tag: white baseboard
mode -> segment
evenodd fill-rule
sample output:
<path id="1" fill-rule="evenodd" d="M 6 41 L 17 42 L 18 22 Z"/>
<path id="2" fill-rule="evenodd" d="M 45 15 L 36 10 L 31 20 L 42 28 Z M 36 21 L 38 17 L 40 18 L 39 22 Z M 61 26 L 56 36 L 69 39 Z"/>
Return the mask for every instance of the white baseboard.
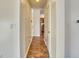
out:
<path id="1" fill-rule="evenodd" d="M 45 37 L 44 40 L 45 44 L 47 47 L 48 49 L 48 46 L 45 40 Z"/>
<path id="2" fill-rule="evenodd" d="M 46 44 L 49 54 L 49 58 L 53 57 L 51 55 L 50 49 L 51 51 L 50 45 L 49 47 L 45 40 L 46 39 L 48 38 L 44 38 L 45 46 Z"/>
<path id="3" fill-rule="evenodd" d="M 31 44 L 33 37 L 32 37 L 28 47 L 25 54 L 24 58 L 26 58 L 27 55 Z"/>

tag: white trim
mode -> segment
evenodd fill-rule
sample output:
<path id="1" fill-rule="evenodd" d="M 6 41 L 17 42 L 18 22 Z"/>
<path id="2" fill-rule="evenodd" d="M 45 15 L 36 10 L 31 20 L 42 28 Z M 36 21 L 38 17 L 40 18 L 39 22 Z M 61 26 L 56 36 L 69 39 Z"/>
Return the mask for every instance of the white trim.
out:
<path id="1" fill-rule="evenodd" d="M 48 45 L 49 45 L 48 49 L 49 47 L 49 57 L 52 58 L 51 48 L 51 4 L 51 0 L 48 1 L 49 7 L 48 13 L 49 12 L 48 14 L 50 15 L 48 15 L 49 19 L 49 24 L 48 22 L 49 27 L 49 31 L 50 33 L 48 33 L 49 35 L 49 39 L 48 37 L 49 41 L 48 39 L 49 43 Z"/>
<path id="2" fill-rule="evenodd" d="M 44 36 L 44 41 L 47 48 L 48 50 L 48 46 L 45 40 L 46 38 Z"/>
<path id="3" fill-rule="evenodd" d="M 18 58 L 20 58 L 20 1 L 18 0 L 16 0 L 17 4 L 17 6 L 16 6 L 18 10 L 17 11 L 17 20 L 15 22 L 16 24 L 15 25 L 16 29 L 15 27 L 16 31 L 17 37 L 16 35 L 17 39 L 16 37 L 17 44 L 18 44 L 16 48 L 18 49 L 16 50 L 17 52 L 16 51 L 17 57 Z"/>
<path id="4" fill-rule="evenodd" d="M 56 58 L 64 58 L 65 54 L 65 0 L 56 0 Z"/>
<path id="5" fill-rule="evenodd" d="M 25 54 L 24 58 L 26 58 L 27 55 L 31 44 L 32 42 L 33 37 L 32 37 L 28 47 Z"/>

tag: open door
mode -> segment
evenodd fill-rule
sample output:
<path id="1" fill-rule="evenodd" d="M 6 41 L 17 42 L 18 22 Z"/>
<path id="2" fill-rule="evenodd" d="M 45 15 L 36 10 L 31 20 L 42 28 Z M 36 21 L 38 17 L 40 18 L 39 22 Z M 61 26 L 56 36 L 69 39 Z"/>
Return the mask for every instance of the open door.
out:
<path id="1" fill-rule="evenodd" d="M 55 0 L 57 1 L 53 0 L 48 0 L 48 2 L 45 8 L 45 41 L 49 51 L 49 57 L 53 58 L 58 57 L 64 57 L 65 53 L 65 7 L 64 9 L 65 5 L 65 0 Z"/>

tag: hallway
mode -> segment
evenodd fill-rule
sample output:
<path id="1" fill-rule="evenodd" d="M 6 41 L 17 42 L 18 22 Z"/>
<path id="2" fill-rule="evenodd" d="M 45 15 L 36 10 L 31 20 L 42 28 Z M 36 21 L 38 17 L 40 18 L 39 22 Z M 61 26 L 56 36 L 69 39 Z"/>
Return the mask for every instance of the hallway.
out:
<path id="1" fill-rule="evenodd" d="M 33 38 L 30 48 L 28 52 L 27 58 L 48 58 L 49 56 L 48 50 L 45 44 L 44 39 L 42 36 L 40 37 L 33 37 Z"/>
<path id="2" fill-rule="evenodd" d="M 78 6 L 79 4 L 79 0 L 0 0 L 0 32 L 0 58 L 79 58 L 79 26 L 79 10 Z M 40 30 L 43 33 L 41 34 L 40 35 Z M 42 19 L 43 17 L 44 19 L 44 20 Z"/>

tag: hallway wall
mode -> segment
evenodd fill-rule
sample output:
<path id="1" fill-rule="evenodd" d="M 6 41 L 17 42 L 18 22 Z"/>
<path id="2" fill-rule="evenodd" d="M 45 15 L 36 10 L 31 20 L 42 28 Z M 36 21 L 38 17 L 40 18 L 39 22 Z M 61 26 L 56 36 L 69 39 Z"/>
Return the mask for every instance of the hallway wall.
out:
<path id="1" fill-rule="evenodd" d="M 51 58 L 55 58 L 56 56 L 56 1 L 54 2 L 50 1 L 46 6 L 45 9 L 45 41 L 47 46 L 49 50 L 49 53 Z M 50 37 L 50 38 L 49 39 L 49 37 Z"/>
<path id="2" fill-rule="evenodd" d="M 32 11 L 31 7 L 28 2 L 27 0 L 22 0 L 21 3 L 21 9 L 20 7 L 21 11 L 20 16 L 21 20 L 20 18 L 21 23 L 20 21 L 21 28 L 19 29 L 21 29 L 20 33 L 21 31 L 20 35 L 20 39 L 21 37 L 20 42 L 20 48 L 21 46 L 20 50 L 21 54 L 20 52 L 22 58 L 26 56 L 28 52 L 28 50 L 30 46 L 32 39 L 32 32 L 31 34 L 32 30 L 32 21 L 31 23 L 32 19 Z"/>
<path id="3" fill-rule="evenodd" d="M 56 56 L 56 2 L 49 1 L 51 2 L 47 4 L 45 8 L 45 41 L 47 46 L 49 50 L 49 53 L 51 58 L 55 58 Z"/>
<path id="4" fill-rule="evenodd" d="M 48 48 L 49 48 L 49 44 L 48 35 L 48 26 L 49 18 L 48 14 L 49 16 L 48 7 L 49 9 L 48 5 L 49 4 L 47 4 L 44 9 L 44 13 L 45 17 L 44 16 L 45 20 L 44 18 L 45 22 L 44 20 L 45 28 L 44 29 L 45 33 L 44 31 L 45 42 Z"/>

